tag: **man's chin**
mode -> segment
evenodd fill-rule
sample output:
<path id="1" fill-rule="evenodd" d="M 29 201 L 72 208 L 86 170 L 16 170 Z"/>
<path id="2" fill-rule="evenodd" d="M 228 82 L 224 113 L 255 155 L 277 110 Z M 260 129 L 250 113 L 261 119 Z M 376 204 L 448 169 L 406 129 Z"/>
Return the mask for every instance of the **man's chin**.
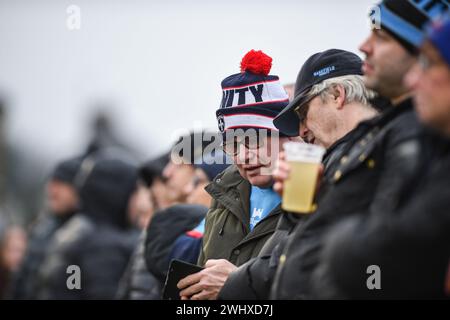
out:
<path id="1" fill-rule="evenodd" d="M 272 177 L 269 175 L 256 175 L 252 176 L 247 176 L 248 180 L 249 181 L 251 185 L 256 186 L 261 188 L 265 188 L 271 186 L 273 182 Z"/>
<path id="2" fill-rule="evenodd" d="M 364 74 L 363 78 L 363 82 L 366 87 L 372 90 L 378 89 L 377 88 L 377 82 L 378 82 L 376 78 L 373 74 Z"/>

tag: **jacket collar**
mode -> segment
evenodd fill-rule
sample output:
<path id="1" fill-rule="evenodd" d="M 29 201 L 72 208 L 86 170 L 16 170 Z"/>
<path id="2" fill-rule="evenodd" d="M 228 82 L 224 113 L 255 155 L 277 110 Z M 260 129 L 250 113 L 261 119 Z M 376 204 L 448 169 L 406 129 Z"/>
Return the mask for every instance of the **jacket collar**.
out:
<path id="1" fill-rule="evenodd" d="M 214 179 L 205 189 L 214 199 L 220 203 L 241 221 L 242 225 L 246 226 L 248 232 L 250 232 L 249 228 L 250 214 L 249 210 L 250 206 L 250 200 L 251 184 L 240 175 L 236 166 L 232 165 Z M 271 216 L 282 212 L 280 204 L 267 216 Z"/>
<path id="2" fill-rule="evenodd" d="M 213 198 L 221 204 L 239 219 L 244 226 L 249 224 L 249 203 L 251 184 L 240 175 L 238 169 L 235 165 L 232 165 L 214 179 L 205 189 Z"/>

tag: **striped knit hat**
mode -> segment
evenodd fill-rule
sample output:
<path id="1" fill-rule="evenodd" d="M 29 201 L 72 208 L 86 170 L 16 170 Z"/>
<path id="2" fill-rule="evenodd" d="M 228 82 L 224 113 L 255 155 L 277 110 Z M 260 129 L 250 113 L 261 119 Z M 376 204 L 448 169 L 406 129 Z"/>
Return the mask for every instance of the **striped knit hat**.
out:
<path id="1" fill-rule="evenodd" d="M 426 25 L 431 21 L 435 20 L 445 13 L 449 8 L 449 4 L 447 0 L 383 0 L 378 7 L 380 12 L 372 11 L 371 16 L 374 21 L 378 21 L 383 29 L 387 31 L 392 35 L 409 51 L 414 53 L 421 44 L 425 35 L 424 30 Z"/>
<path id="2" fill-rule="evenodd" d="M 228 130 L 235 129 L 267 129 L 271 131 L 279 131 L 274 125 L 273 120 L 289 102 L 288 96 L 281 84 L 278 76 L 273 75 L 269 75 L 272 64 L 272 58 L 260 51 L 251 50 L 244 57 L 241 62 L 241 72 L 230 76 L 224 79 L 221 84 L 223 92 L 223 96 L 220 107 L 216 112 L 217 119 L 220 132 L 224 133 Z"/>

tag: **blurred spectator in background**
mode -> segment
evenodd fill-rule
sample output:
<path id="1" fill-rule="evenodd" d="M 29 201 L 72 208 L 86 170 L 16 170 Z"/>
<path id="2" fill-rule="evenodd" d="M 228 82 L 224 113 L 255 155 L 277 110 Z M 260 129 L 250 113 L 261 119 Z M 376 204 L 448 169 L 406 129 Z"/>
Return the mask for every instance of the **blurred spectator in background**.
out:
<path id="1" fill-rule="evenodd" d="M 32 152 L 27 148 L 19 144 L 12 144 L 7 135 L 7 128 L 9 124 L 9 115 L 8 100 L 0 95 L 0 216 L 3 215 L 5 219 L 21 225 L 26 225 L 36 218 L 36 214 L 42 208 L 43 188 L 43 182 L 46 177 L 43 173 L 47 170 L 45 161 L 41 158 L 39 154 Z"/>
<path id="2" fill-rule="evenodd" d="M 136 189 L 131 196 L 129 203 L 128 214 L 128 219 L 131 225 L 140 230 L 144 230 L 151 220 L 154 212 L 154 206 L 151 195 L 151 190 L 143 182 L 139 180 L 136 185 Z"/>
<path id="3" fill-rule="evenodd" d="M 230 165 L 231 161 L 220 149 L 210 154 L 206 154 L 200 159 L 194 163 L 195 170 L 194 177 L 184 190 L 186 197 L 186 203 L 191 204 L 201 205 L 209 209 L 211 205 L 212 197 L 205 189 L 208 184 L 212 182 L 217 175 L 225 170 Z M 194 264 L 198 263 L 197 262 L 201 247 L 205 223 L 203 218 L 199 225 L 177 238 L 169 255 L 169 261 L 176 259 L 185 261 Z"/>
<path id="4" fill-rule="evenodd" d="M 49 253 L 46 258 L 39 274 L 39 286 L 37 293 L 38 299 L 111 299 L 115 297 L 119 280 L 125 269 L 128 261 L 137 241 L 137 235 L 132 229 L 129 220 L 130 200 L 133 193 L 136 189 L 137 177 L 137 168 L 127 158 L 116 153 L 108 154 L 104 151 L 89 156 L 84 159 L 75 180 L 79 192 L 80 204 L 80 213 L 71 218 L 63 227 L 57 231 L 49 248 Z M 70 275 L 66 271 L 70 265 L 79 266 L 81 273 L 81 289 L 70 290 L 67 286 L 67 280 Z"/>
<path id="5" fill-rule="evenodd" d="M 22 227 L 11 225 L 13 226 L 4 226 L 2 230 L 0 225 L 0 299 L 10 298 L 9 292 L 11 283 L 14 275 L 18 270 L 25 253 L 27 243 L 26 234 Z"/>
<path id="6" fill-rule="evenodd" d="M 447 297 L 450 297 L 450 259 L 449 261 L 446 277 L 445 290 Z"/>
<path id="7" fill-rule="evenodd" d="M 48 179 L 46 186 L 46 201 L 47 207 L 43 215 L 40 216 L 31 228 L 29 235 L 28 247 L 24 261 L 16 278 L 12 294 L 12 299 L 36 299 L 37 275 L 47 254 L 48 247 L 56 231 L 64 225 L 76 212 L 79 208 L 79 199 L 74 180 L 78 172 L 82 161 L 82 157 L 78 157 L 61 162 L 58 164 Z"/>
<path id="8" fill-rule="evenodd" d="M 0 97 L 0 202 L 3 203 L 5 199 L 7 181 L 6 180 L 8 171 L 7 168 L 7 164 L 8 154 L 6 142 L 4 123 L 5 116 L 4 103 Z"/>
<path id="9" fill-rule="evenodd" d="M 159 284 L 157 291 L 152 299 L 161 299 L 161 290 L 164 283 L 170 260 L 169 255 L 173 248 L 175 242 L 178 237 L 195 228 L 205 216 L 207 209 L 204 205 L 192 204 L 178 204 L 156 212 L 152 221 L 147 229 L 145 245 L 145 258 L 148 270 Z M 196 162 L 203 163 L 199 160 L 204 158 L 206 150 L 217 150 L 221 142 L 221 136 L 214 132 L 204 131 L 202 132 L 193 132 L 180 138 L 172 149 L 171 156 L 171 160 L 165 168 L 163 173 L 168 183 L 172 181 L 171 185 L 176 191 L 171 190 L 171 199 L 176 203 L 185 202 L 193 189 L 189 186 L 191 182 L 196 176 Z M 194 199 L 200 200 L 194 196 L 190 201 L 195 204 Z M 206 203 L 203 199 L 202 204 Z"/>
<path id="10" fill-rule="evenodd" d="M 112 106 L 103 102 L 104 103 L 98 103 L 92 107 L 99 110 L 93 117 L 90 124 L 91 136 L 90 140 L 86 149 L 85 154 L 89 154 L 103 150 L 109 150 L 116 149 L 134 158 L 138 158 L 139 154 L 132 146 L 132 141 L 124 141 L 118 131 L 111 113 L 110 110 Z"/>
<path id="11" fill-rule="evenodd" d="M 166 166 L 170 161 L 170 153 L 166 153 L 154 159 L 147 162 L 140 168 L 139 172 L 140 180 L 149 188 L 151 200 L 153 207 L 154 211 L 160 210 L 166 208 L 172 204 L 169 195 L 168 187 L 166 181 L 165 177 L 163 175 L 163 171 Z"/>
<path id="12" fill-rule="evenodd" d="M 190 182 L 194 174 L 194 168 L 193 166 L 194 160 L 200 158 L 207 146 L 209 150 L 211 150 L 220 146 L 221 141 L 220 136 L 213 132 L 204 131 L 202 132 L 194 132 L 183 136 L 177 141 L 172 149 L 171 155 L 171 159 L 165 167 L 163 171 L 163 176 L 166 180 L 168 195 L 172 204 L 177 203 L 184 203 L 186 200 L 186 195 L 184 189 Z"/>
<path id="13" fill-rule="evenodd" d="M 175 204 L 186 200 L 187 194 L 185 191 L 186 186 L 192 178 L 194 157 L 201 155 L 204 149 L 211 144 L 214 145 L 216 137 L 213 133 L 201 132 L 193 133 L 180 137 L 172 148 L 171 152 L 164 154 L 157 158 L 147 162 L 140 168 L 139 173 L 142 189 L 146 189 L 152 206 L 152 216 L 155 211 L 165 212 L 164 210 Z M 147 221 L 140 223 L 140 228 L 144 230 L 141 234 L 139 242 L 131 258 L 127 268 L 122 278 L 116 297 L 119 299 L 138 299 L 142 300 L 153 299 L 159 299 L 161 296 L 161 281 L 147 270 L 144 257 L 145 247 L 145 240 L 147 237 L 147 231 L 146 229 L 151 221 L 148 218 Z M 158 225 L 161 219 L 157 218 L 155 224 Z M 164 247 L 164 243 L 160 246 Z"/>
<path id="14" fill-rule="evenodd" d="M 145 247 L 146 229 L 150 222 L 155 211 L 167 208 L 170 204 L 166 185 L 162 176 L 163 169 L 169 161 L 169 154 L 166 153 L 159 157 L 145 163 L 139 170 L 139 178 L 138 185 L 139 194 L 134 195 L 136 203 L 135 208 L 141 210 L 131 210 L 136 212 L 134 219 L 141 233 L 138 243 L 131 257 L 126 270 L 121 279 L 116 296 L 117 299 L 128 300 L 146 300 L 158 298 L 160 293 L 160 283 L 148 272 L 145 262 L 144 255 Z"/>

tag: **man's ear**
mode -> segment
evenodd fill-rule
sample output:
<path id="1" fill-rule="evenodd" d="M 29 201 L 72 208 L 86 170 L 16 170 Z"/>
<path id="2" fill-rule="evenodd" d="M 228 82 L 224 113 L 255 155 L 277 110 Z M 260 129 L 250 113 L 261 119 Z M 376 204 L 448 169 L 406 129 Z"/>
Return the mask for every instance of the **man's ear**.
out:
<path id="1" fill-rule="evenodd" d="M 339 110 L 343 108 L 345 104 L 346 96 L 345 88 L 341 85 L 337 85 L 333 87 L 332 93 L 333 99 L 336 104 L 336 108 Z"/>

